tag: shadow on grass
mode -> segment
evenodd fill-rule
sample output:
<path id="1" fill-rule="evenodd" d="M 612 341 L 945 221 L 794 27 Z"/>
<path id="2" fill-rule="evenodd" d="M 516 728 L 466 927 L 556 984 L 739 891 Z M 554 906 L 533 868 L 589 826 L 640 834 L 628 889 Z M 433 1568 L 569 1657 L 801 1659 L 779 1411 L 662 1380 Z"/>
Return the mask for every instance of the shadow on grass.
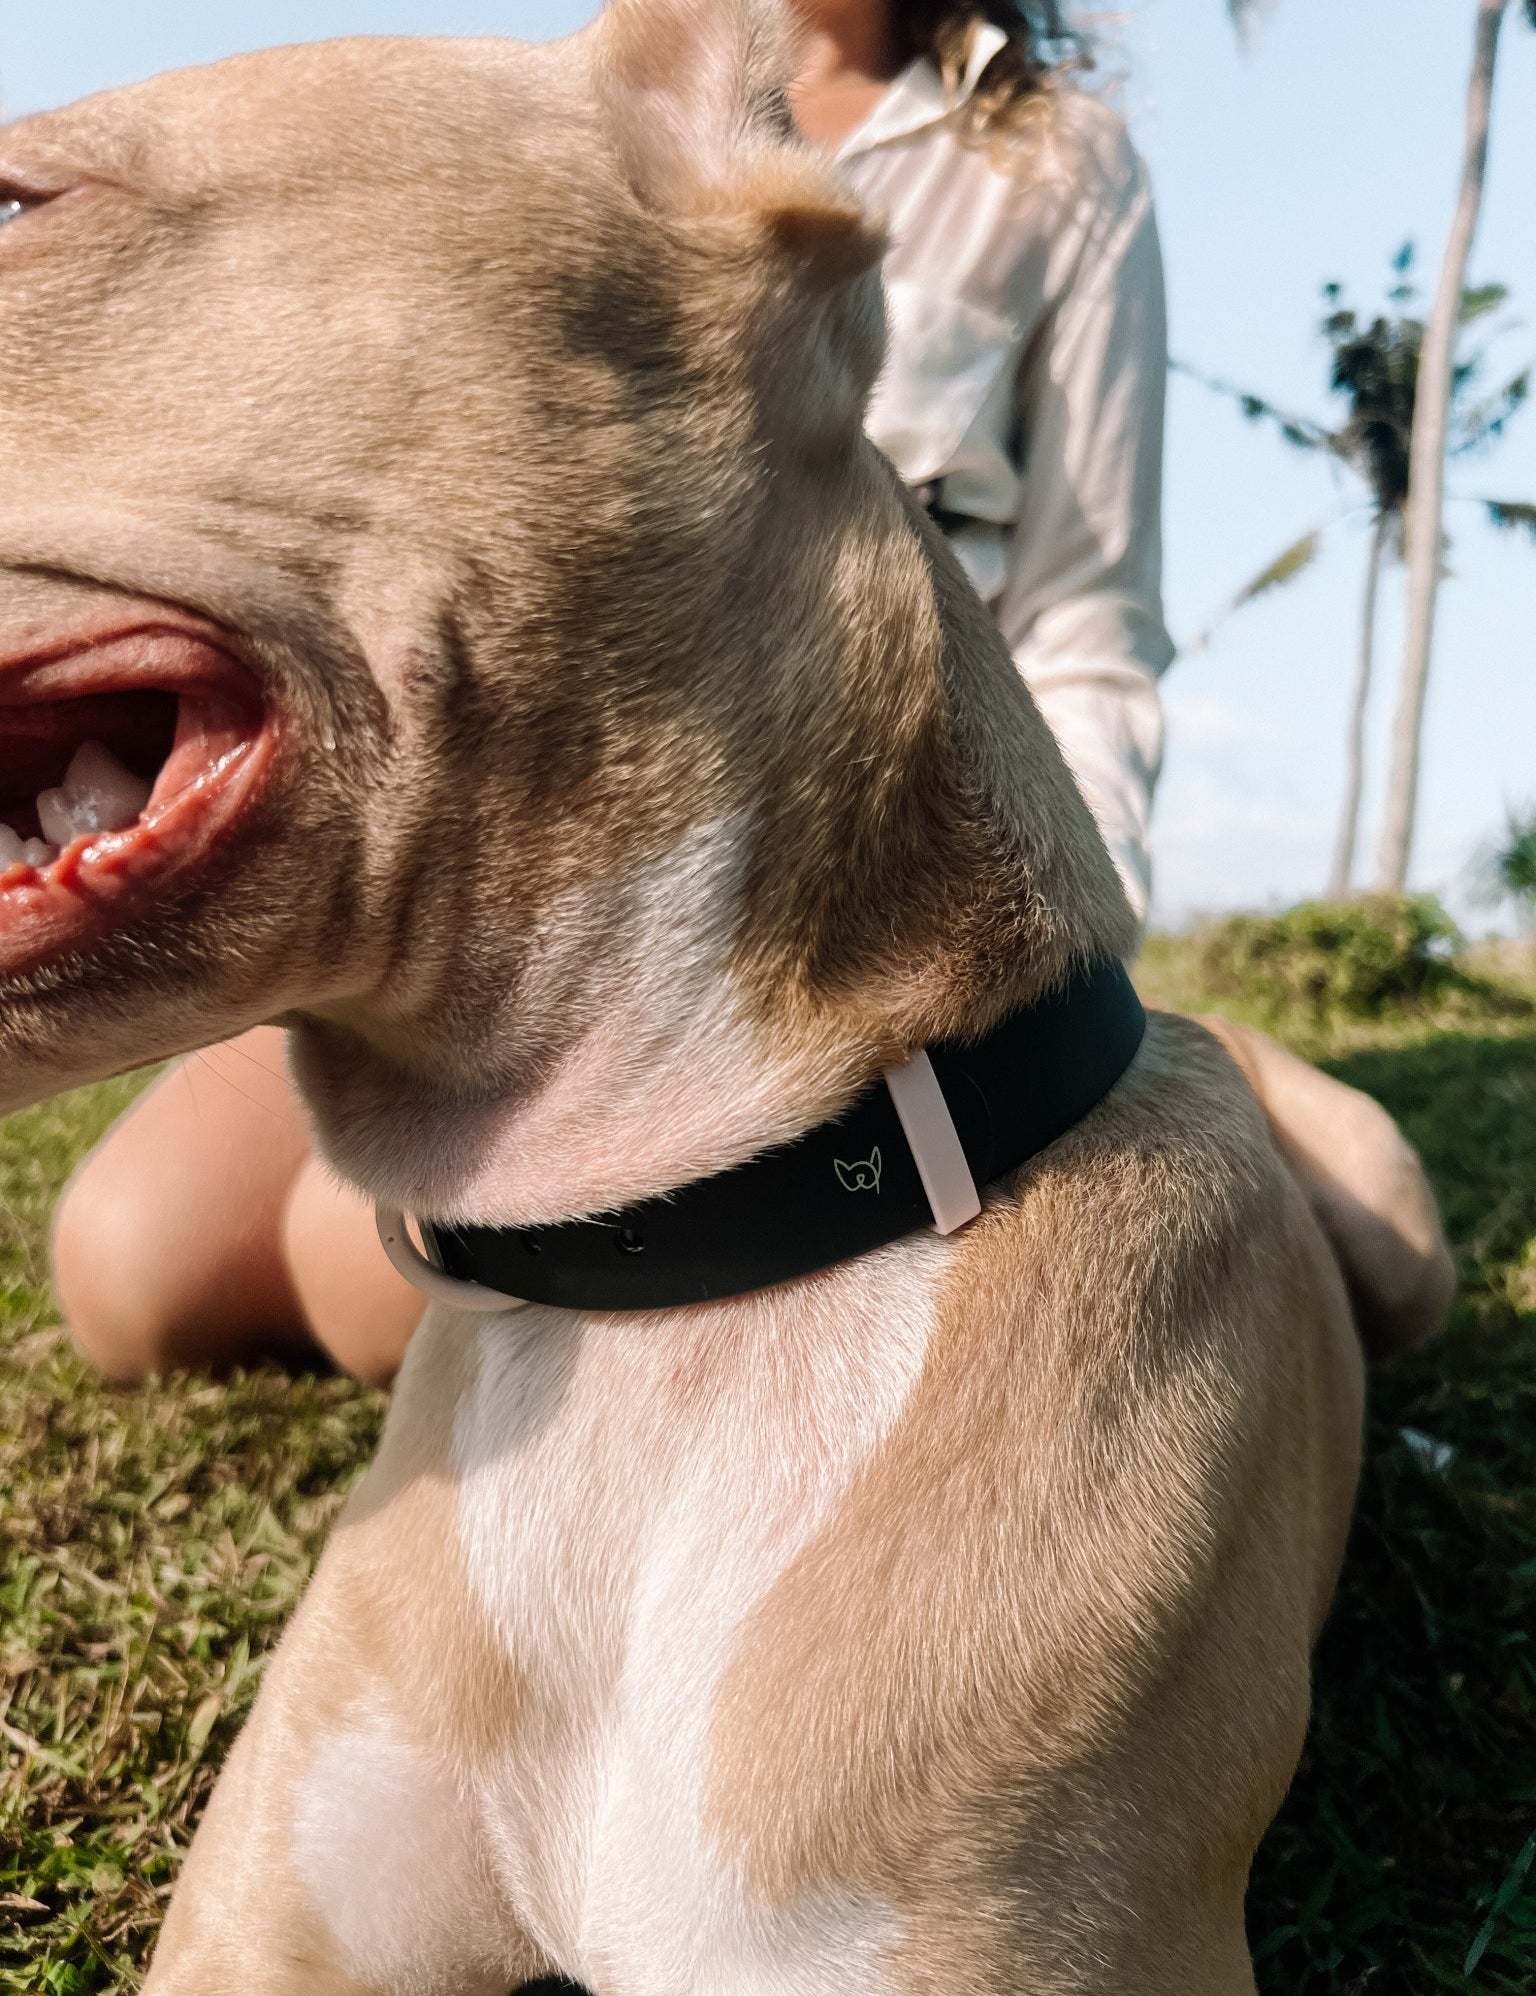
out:
<path id="1" fill-rule="evenodd" d="M 1536 1987 L 1536 1404 L 1536 1033 L 1511 1036 L 1438 1036 L 1404 1047 L 1356 1053 L 1331 1064 L 1339 1077 L 1376 1095 L 1408 1130 L 1435 1181 L 1460 1262 L 1464 1286 L 1451 1331 L 1440 1343 L 1374 1376 L 1367 1463 L 1344 1582 L 1316 1661 L 1316 1721 L 1296 1786 L 1260 1854 L 1250 1901 L 1250 1926 L 1265 1996 L 1306 1992 L 1527 1992 Z"/>

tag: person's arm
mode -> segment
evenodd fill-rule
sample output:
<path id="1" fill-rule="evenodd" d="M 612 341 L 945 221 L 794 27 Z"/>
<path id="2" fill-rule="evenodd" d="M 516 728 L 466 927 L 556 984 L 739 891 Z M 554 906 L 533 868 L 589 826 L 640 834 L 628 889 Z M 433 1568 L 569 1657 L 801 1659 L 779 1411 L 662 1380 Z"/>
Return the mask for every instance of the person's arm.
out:
<path id="1" fill-rule="evenodd" d="M 1162 617 L 1160 503 L 1167 337 L 1161 257 L 1149 194 L 1139 164 L 1132 157 L 1120 191 L 1106 194 L 1070 280 L 1022 368 L 1017 392 L 1024 475 L 997 618 L 1017 662 L 1091 806 L 1139 916 L 1145 917 L 1150 893 L 1149 822 L 1162 751 L 1162 713 L 1156 681 L 1174 654 Z"/>

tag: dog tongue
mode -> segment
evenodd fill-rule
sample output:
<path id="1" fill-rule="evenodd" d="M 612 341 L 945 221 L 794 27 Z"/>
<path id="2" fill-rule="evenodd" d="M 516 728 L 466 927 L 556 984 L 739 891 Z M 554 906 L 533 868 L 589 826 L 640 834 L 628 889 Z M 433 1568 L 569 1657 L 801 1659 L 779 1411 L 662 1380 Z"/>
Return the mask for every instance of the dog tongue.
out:
<path id="1" fill-rule="evenodd" d="M 38 819 L 45 839 L 62 848 L 81 835 L 124 830 L 137 820 L 151 796 L 153 785 L 130 772 L 111 751 L 98 742 L 84 742 L 72 758 L 60 787 L 43 791 L 37 798 Z"/>

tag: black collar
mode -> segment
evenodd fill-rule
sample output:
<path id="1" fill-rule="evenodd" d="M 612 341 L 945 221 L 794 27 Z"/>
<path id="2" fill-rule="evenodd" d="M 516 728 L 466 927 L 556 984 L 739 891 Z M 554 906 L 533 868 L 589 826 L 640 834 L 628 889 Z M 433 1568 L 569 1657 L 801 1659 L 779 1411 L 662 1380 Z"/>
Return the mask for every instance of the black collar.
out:
<path id="1" fill-rule="evenodd" d="M 667 1308 L 736 1295 L 811 1274 L 936 1223 L 890 1087 L 883 1079 L 872 1084 L 841 1116 L 727 1171 L 602 1217 L 524 1228 L 422 1225 L 428 1251 L 445 1274 L 515 1298 L 569 1309 L 611 1311 Z M 926 1053 L 960 1147 L 976 1189 L 1012 1172 L 1082 1120 L 1119 1080 L 1142 1042 L 1146 1018 L 1123 965 L 1115 960 L 1078 973 L 1052 995 L 1008 1015 L 978 1041 L 935 1044 Z"/>

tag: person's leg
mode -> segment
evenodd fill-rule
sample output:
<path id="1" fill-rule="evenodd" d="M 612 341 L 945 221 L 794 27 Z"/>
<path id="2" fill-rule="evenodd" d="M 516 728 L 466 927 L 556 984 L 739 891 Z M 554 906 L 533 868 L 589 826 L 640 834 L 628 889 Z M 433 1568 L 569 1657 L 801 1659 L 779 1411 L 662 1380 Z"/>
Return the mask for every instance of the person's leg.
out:
<path id="1" fill-rule="evenodd" d="M 282 1244 L 292 1285 L 313 1335 L 339 1367 L 368 1383 L 384 1386 L 392 1381 L 425 1308 L 425 1299 L 391 1266 L 379 1242 L 373 1206 L 339 1181 L 312 1155 L 302 1164 L 286 1202 L 282 1226 Z"/>
<path id="2" fill-rule="evenodd" d="M 263 1028 L 179 1064 L 126 1114 L 76 1172 L 59 1202 L 53 1239 L 54 1281 L 67 1322 L 82 1350 L 113 1380 L 128 1382 L 176 1367 L 217 1370 L 264 1355 L 303 1355 L 318 1341 L 344 1366 L 359 1357 L 369 1378 L 387 1378 L 411 1330 L 422 1305 L 378 1248 L 365 1202 L 327 1187 L 313 1161 L 302 1107 L 287 1077 L 282 1033 Z M 368 1342 L 361 1328 L 371 1320 L 390 1327 Z"/>
<path id="3" fill-rule="evenodd" d="M 304 1349 L 309 1336 L 281 1247 L 281 1211 L 310 1146 L 302 1111 L 286 1076 L 281 1032 L 266 1028 L 178 1063 L 116 1123 L 67 1184 L 53 1222 L 53 1270 L 56 1293 L 77 1345 L 110 1378 L 124 1383 L 176 1367 L 219 1369 L 256 1355 Z"/>

